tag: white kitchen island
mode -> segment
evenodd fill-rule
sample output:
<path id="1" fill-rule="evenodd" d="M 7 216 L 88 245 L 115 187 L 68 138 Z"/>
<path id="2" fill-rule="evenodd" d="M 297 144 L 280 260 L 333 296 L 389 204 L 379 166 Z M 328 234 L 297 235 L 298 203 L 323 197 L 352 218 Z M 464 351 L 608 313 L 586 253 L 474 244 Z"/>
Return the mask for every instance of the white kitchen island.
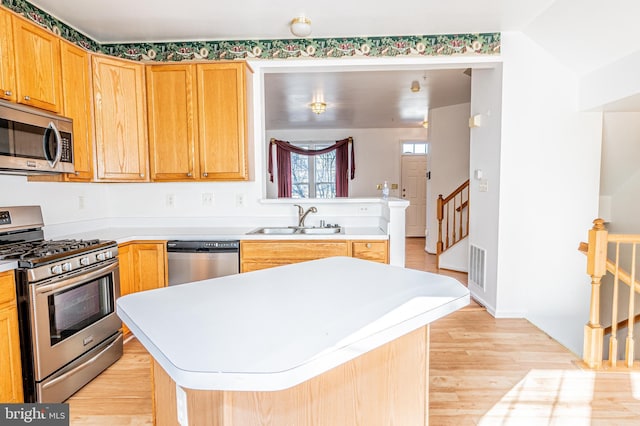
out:
<path id="1" fill-rule="evenodd" d="M 370 425 L 383 424 L 428 425 L 428 377 L 429 323 L 469 304 L 469 290 L 457 281 L 449 277 L 346 257 L 335 257 L 127 295 L 117 300 L 117 313 L 154 358 L 154 404 L 157 424 L 264 425 Z"/>

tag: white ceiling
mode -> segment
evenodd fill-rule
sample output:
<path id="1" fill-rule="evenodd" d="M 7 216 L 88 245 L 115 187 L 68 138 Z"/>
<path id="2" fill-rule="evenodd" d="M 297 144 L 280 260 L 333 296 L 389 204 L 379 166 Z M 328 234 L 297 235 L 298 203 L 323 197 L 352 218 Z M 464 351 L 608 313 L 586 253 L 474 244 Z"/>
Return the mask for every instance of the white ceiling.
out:
<path id="1" fill-rule="evenodd" d="M 596 0 L 399 0 L 390 3 L 386 2 L 325 0 L 321 2 L 303 2 L 291 0 L 237 0 L 229 3 L 206 0 L 109 0 L 28 0 L 37 6 L 101 43 L 146 41 L 275 39 L 292 38 L 288 25 L 293 16 L 305 15 L 312 20 L 312 38 L 523 31 L 579 75 L 589 72 L 639 49 L 633 41 L 640 39 L 640 0 L 618 0 L 611 2 Z M 419 126 L 429 108 L 469 101 L 469 78 L 458 69 L 448 71 L 347 72 L 339 73 L 290 73 L 265 75 L 267 128 L 412 127 Z M 327 113 L 320 115 L 311 114 L 308 105 L 320 88 L 328 105 Z M 409 89 L 412 80 L 419 80 L 424 90 L 413 94 Z M 427 84 L 422 84 L 426 72 Z"/>

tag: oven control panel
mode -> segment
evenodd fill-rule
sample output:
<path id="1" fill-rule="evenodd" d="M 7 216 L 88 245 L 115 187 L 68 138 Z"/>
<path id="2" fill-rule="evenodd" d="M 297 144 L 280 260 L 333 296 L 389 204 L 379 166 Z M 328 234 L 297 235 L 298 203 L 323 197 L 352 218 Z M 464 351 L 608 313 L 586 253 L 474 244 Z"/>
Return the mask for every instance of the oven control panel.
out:
<path id="1" fill-rule="evenodd" d="M 99 268 L 101 263 L 112 261 L 117 258 L 118 252 L 117 246 L 95 250 L 75 255 L 72 257 L 50 263 L 34 268 L 28 270 L 29 282 L 35 282 L 75 272 L 83 269 L 87 269 L 92 267 Z"/>

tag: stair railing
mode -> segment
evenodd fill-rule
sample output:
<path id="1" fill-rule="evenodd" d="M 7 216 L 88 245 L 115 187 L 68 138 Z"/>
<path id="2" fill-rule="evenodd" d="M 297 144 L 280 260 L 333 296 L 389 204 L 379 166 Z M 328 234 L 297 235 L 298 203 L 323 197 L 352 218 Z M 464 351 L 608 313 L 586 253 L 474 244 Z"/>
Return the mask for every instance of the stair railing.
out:
<path id="1" fill-rule="evenodd" d="M 634 347 L 635 343 L 634 332 L 634 324 L 638 322 L 640 317 L 636 312 L 635 301 L 635 293 L 640 293 L 640 283 L 636 278 L 636 253 L 637 247 L 640 243 L 640 235 L 622 234 L 609 234 L 602 219 L 596 219 L 592 228 L 589 232 L 589 242 L 580 244 L 579 250 L 587 254 L 587 272 L 591 277 L 591 296 L 589 320 L 584 329 L 583 361 L 590 368 L 618 368 L 618 330 L 626 327 L 625 352 L 623 363 L 623 368 L 633 368 L 635 358 Z M 601 300 L 601 288 L 602 278 L 609 272 L 613 277 L 613 293 L 611 311 L 611 326 L 605 328 L 600 324 Z M 618 321 L 621 294 L 618 283 L 625 283 L 628 287 L 628 296 L 626 320 Z M 608 353 L 608 359 L 604 361 L 604 335 L 610 333 Z M 623 261 L 630 266 L 631 273 L 626 271 L 620 266 Z M 614 260 L 608 259 L 608 251 L 610 247 L 614 253 Z M 626 252 L 630 252 L 629 257 L 622 257 L 621 248 Z"/>
<path id="2" fill-rule="evenodd" d="M 445 198 L 440 194 L 437 201 L 438 239 L 436 249 L 436 266 L 439 267 L 439 258 L 442 253 L 469 235 L 469 180 L 467 180 Z"/>

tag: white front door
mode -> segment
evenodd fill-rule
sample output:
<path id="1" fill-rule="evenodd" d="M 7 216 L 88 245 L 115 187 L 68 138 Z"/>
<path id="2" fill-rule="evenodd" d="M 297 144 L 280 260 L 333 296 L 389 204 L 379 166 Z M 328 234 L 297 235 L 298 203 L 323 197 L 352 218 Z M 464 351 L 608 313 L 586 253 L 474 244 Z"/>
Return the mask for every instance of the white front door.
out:
<path id="1" fill-rule="evenodd" d="M 426 233 L 426 181 L 427 155 L 403 155 L 401 165 L 402 172 L 401 180 L 402 184 L 401 197 L 409 201 L 410 203 L 406 210 L 406 237 L 417 236 L 424 237 Z"/>

